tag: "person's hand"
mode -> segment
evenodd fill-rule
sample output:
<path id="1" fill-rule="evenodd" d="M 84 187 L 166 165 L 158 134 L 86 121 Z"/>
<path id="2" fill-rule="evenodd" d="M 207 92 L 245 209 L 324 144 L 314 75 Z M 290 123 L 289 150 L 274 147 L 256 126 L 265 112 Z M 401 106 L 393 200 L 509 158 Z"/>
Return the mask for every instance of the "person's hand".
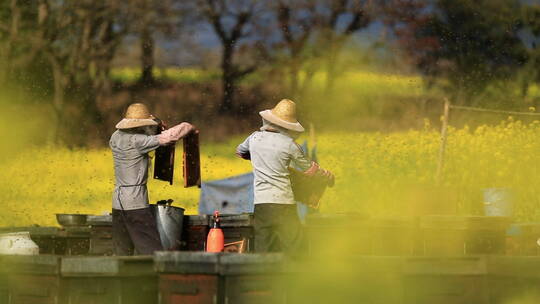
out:
<path id="1" fill-rule="evenodd" d="M 168 124 L 164 121 L 160 120 L 159 122 L 159 126 L 158 126 L 160 131 L 166 131 L 164 130 L 168 129 Z"/>
<path id="2" fill-rule="evenodd" d="M 328 183 L 328 184 L 331 188 L 334 184 L 335 182 L 335 177 L 330 171 L 321 168 L 320 173 L 321 175 L 327 179 Z"/>
<path id="3" fill-rule="evenodd" d="M 152 119 L 158 123 L 158 131 L 161 132 L 169 128 L 166 122 L 156 117 L 152 117 Z"/>

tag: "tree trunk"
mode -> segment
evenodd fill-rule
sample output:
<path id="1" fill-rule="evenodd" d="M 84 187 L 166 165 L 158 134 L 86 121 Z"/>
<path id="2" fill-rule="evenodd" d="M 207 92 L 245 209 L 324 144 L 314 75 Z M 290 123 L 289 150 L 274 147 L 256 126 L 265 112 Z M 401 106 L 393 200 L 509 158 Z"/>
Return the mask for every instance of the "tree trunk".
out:
<path id="1" fill-rule="evenodd" d="M 326 73 L 327 75 L 325 88 L 325 92 L 326 94 L 330 94 L 333 89 L 335 84 L 335 80 L 337 76 L 336 70 L 337 58 L 340 47 L 338 46 L 338 42 L 334 40 L 332 40 L 329 52 L 329 55 L 327 59 Z"/>
<path id="2" fill-rule="evenodd" d="M 154 64 L 154 40 L 151 33 L 147 29 L 143 29 L 141 36 L 141 55 L 142 73 L 140 81 L 146 84 L 150 84 L 154 82 L 153 70 Z"/>
<path id="3" fill-rule="evenodd" d="M 56 118 L 56 123 L 55 128 L 51 137 L 53 142 L 58 143 L 61 141 L 61 133 L 60 131 L 64 121 L 64 111 L 65 81 L 65 77 L 60 64 L 53 54 L 47 53 L 47 58 L 51 66 L 53 74 L 53 97 L 52 104 L 53 108 Z"/>
<path id="4" fill-rule="evenodd" d="M 233 68 L 232 64 L 233 50 L 233 45 L 231 44 L 224 45 L 222 61 L 222 100 L 219 111 L 225 113 L 229 113 L 233 111 L 234 107 L 234 98 L 236 83 L 236 79 Z"/>
<path id="5" fill-rule="evenodd" d="M 19 29 L 21 16 L 21 12 L 18 6 L 17 0 L 11 0 L 10 4 L 11 22 L 9 28 L 8 39 L 6 40 L 2 54 L 0 54 L 3 58 L 2 62 L 3 67 L 0 71 L 0 81 L 5 82 L 8 78 L 11 71 L 11 61 L 13 46 L 18 38 Z"/>
<path id="6" fill-rule="evenodd" d="M 300 97 L 299 86 L 299 74 L 300 70 L 297 63 L 293 62 L 290 67 L 290 92 L 294 99 L 296 99 Z"/>

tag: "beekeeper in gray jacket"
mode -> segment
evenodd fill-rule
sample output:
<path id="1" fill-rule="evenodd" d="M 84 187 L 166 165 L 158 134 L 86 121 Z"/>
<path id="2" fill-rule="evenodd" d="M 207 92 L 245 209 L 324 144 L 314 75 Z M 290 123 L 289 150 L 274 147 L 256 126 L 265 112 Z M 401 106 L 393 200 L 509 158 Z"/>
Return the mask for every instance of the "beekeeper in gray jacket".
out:
<path id="1" fill-rule="evenodd" d="M 194 126 L 185 122 L 163 131 L 157 136 L 158 121 L 150 113 L 147 107 L 140 103 L 134 103 L 128 107 L 124 117 L 116 126 L 116 131 L 111 135 L 110 142 L 114 161 L 115 181 L 115 186 L 112 200 L 113 236 L 114 251 L 116 255 L 132 255 L 135 249 L 138 254 L 146 255 L 162 249 L 161 243 L 154 216 L 149 207 L 147 184 L 149 161 L 148 152 L 156 149 L 160 146 L 172 144 L 195 130 Z"/>

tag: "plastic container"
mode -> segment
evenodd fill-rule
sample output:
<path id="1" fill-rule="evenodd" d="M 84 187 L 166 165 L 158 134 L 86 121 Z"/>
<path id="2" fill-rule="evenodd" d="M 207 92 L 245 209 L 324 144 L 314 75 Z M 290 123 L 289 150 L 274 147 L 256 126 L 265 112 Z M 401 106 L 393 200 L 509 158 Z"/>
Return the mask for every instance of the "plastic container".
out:
<path id="1" fill-rule="evenodd" d="M 484 190 L 484 214 L 487 216 L 498 216 L 511 217 L 513 214 L 513 196 L 510 190 L 505 188 L 489 188 Z"/>
<path id="2" fill-rule="evenodd" d="M 11 255 L 39 255 L 39 248 L 37 244 L 30 238 L 30 232 L 13 232 L 13 233 L 0 234 L 0 254 Z"/>
<path id="3" fill-rule="evenodd" d="M 28 231 L 32 240 L 38 245 L 40 254 L 59 254 L 55 251 L 56 247 L 56 239 L 58 235 L 59 231 L 59 227 L 51 227 L 30 226 L 26 227 L 4 227 L 0 229 L 0 233 L 4 233 L 21 232 Z"/>

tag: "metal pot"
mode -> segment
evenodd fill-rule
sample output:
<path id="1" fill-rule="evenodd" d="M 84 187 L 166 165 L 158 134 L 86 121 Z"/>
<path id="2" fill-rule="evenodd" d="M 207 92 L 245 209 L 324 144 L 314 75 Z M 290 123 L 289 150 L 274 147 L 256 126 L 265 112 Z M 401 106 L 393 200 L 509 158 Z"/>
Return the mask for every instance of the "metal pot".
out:
<path id="1" fill-rule="evenodd" d="M 58 223 L 63 226 L 83 226 L 87 224 L 87 215 L 85 214 L 56 214 L 56 218 Z"/>

